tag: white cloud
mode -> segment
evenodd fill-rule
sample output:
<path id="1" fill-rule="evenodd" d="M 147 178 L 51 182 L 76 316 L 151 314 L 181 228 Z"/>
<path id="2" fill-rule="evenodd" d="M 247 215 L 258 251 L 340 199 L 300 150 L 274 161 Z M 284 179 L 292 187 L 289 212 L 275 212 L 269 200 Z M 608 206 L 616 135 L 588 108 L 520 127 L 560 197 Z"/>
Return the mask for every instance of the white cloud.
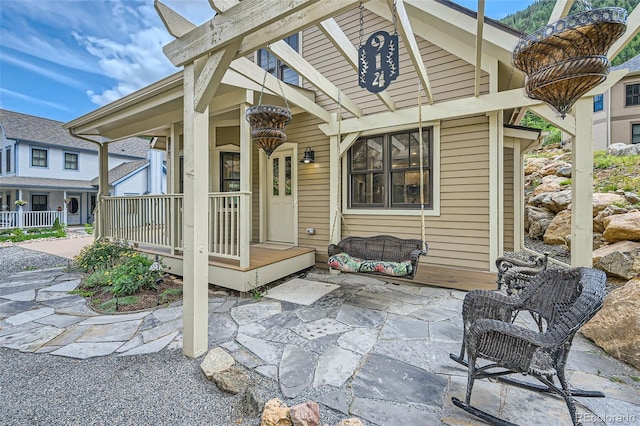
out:
<path id="1" fill-rule="evenodd" d="M 6 89 L 0 87 L 0 94 L 7 95 L 14 98 L 29 102 L 35 104 L 52 107 L 61 110 L 66 111 L 70 111 L 70 109 L 60 104 L 43 100 L 38 98 L 33 97 L 20 93 Z M 0 97 L 0 108 L 5 108 L 1 103 L 2 97 Z"/>

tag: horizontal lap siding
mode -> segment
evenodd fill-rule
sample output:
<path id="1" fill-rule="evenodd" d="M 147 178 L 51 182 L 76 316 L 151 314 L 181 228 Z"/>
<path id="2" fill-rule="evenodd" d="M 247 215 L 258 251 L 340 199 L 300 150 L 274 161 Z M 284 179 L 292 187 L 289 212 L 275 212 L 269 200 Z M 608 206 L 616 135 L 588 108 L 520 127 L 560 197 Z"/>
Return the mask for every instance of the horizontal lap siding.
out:
<path id="1" fill-rule="evenodd" d="M 514 251 L 514 195 L 514 162 L 513 158 L 514 152 L 513 148 L 504 148 L 504 190 L 503 188 L 504 200 L 503 204 L 504 206 L 504 250 L 510 251 Z"/>

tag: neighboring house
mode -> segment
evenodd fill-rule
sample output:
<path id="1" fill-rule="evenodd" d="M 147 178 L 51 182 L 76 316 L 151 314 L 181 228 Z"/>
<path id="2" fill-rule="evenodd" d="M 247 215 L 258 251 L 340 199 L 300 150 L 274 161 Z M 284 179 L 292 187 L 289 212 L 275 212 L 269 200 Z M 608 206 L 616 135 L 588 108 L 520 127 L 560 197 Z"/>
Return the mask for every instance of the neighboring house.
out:
<path id="1" fill-rule="evenodd" d="M 161 255 L 174 272 L 185 276 L 184 351 L 194 357 L 207 349 L 207 282 L 244 291 L 315 265 L 326 267 L 328 245 L 348 235 L 390 234 L 401 238 L 420 238 L 422 226 L 420 203 L 418 132 L 421 116 L 424 139 L 425 238 L 429 245 L 428 256 L 422 256 L 415 282 L 469 289 L 495 286 L 495 260 L 506 250 L 523 249 L 522 154 L 540 142 L 540 132 L 511 125 L 522 109 L 529 109 L 575 135 L 577 148 L 574 152 L 572 261 L 575 266 L 591 265 L 591 214 L 591 185 L 589 175 L 581 176 L 593 159 L 581 147 L 591 142 L 591 96 L 578 101 L 574 115 L 560 120 L 551 108 L 524 95 L 524 76 L 512 66 L 512 53 L 521 33 L 487 17 L 479 27 L 475 13 L 447 0 L 406 0 L 397 3 L 399 16 L 394 20 L 387 1 L 346 2 L 312 2 L 290 12 L 281 1 L 261 11 L 262 24 L 253 19 L 242 20 L 244 2 L 228 1 L 232 7 L 198 28 L 163 6 L 163 19 L 172 35 L 184 35 L 164 47 L 169 59 L 184 70 L 64 125 L 79 135 L 100 135 L 114 140 L 131 136 L 156 137 L 156 146 L 166 146 L 169 182 L 167 196 L 147 198 L 111 197 L 102 192 L 98 232 L 105 237 L 126 237 L 143 249 Z M 360 30 L 366 37 L 379 30 L 394 32 L 394 21 L 401 35 L 399 76 L 386 90 L 375 95 L 359 87 L 357 69 Z M 264 104 L 284 105 L 283 94 L 295 115 L 286 130 L 287 140 L 269 158 L 251 142 L 251 129 L 245 118 L 246 109 L 262 100 Z M 278 60 L 279 78 L 298 73 L 300 85 L 281 84 L 257 65 L 266 45 Z M 213 34 L 219 22 L 234 22 L 233 31 Z M 624 74 L 614 71 L 596 94 Z M 307 150 L 315 152 L 313 164 L 299 161 Z M 298 31 L 297 46 L 283 39 Z M 424 89 L 419 108 L 418 80 Z M 100 179 L 106 179 L 107 170 L 100 168 Z"/>
<path id="2" fill-rule="evenodd" d="M 92 222 L 98 188 L 96 176 L 98 169 L 98 145 L 71 135 L 62 126 L 61 122 L 0 109 L 1 140 L 0 145 L 0 195 L 2 212 L 17 211 L 16 200 L 22 200 L 27 203 L 20 209 L 24 212 L 39 212 L 27 214 L 36 219 L 19 222 L 24 226 L 44 226 L 57 217 L 71 225 Z M 113 177 L 110 189 L 111 195 L 139 195 L 166 191 L 163 177 L 166 173 L 162 151 L 149 150 L 149 140 L 137 137 L 109 144 L 108 166 Z M 5 213 L 2 227 L 18 226 L 17 216 Z"/>
<path id="3" fill-rule="evenodd" d="M 631 144 L 640 143 L 640 54 L 624 63 L 610 69 L 613 71 L 623 69 L 628 69 L 628 74 L 604 93 L 594 97 L 594 109 L 593 144 L 594 150 L 604 150 L 611 144 L 620 143 Z"/>

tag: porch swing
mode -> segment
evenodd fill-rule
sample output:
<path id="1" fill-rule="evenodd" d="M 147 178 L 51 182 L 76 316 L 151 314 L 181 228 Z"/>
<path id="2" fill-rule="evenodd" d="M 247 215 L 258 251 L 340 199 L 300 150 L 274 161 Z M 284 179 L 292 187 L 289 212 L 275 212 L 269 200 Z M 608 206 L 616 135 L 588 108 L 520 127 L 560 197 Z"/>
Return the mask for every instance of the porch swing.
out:
<path id="1" fill-rule="evenodd" d="M 344 272 L 352 272 L 401 277 L 410 279 L 414 279 L 419 263 L 419 257 L 428 253 L 428 247 L 425 236 L 424 191 L 424 153 L 423 140 L 421 83 L 418 78 L 419 144 L 420 166 L 420 199 L 421 225 L 421 239 L 403 239 L 388 235 L 379 235 L 367 237 L 349 236 L 343 239 L 337 244 L 328 244 L 329 267 Z M 330 241 L 333 240 L 335 228 L 338 223 L 344 223 L 349 234 L 349 228 L 339 207 L 334 216 L 331 230 Z M 339 106 L 338 121 L 337 149 L 339 150 L 341 135 L 342 108 L 339 94 L 338 99 Z M 341 191 L 339 186 L 337 192 L 337 205 L 340 206 Z M 342 219 L 338 222 L 338 217 Z"/>

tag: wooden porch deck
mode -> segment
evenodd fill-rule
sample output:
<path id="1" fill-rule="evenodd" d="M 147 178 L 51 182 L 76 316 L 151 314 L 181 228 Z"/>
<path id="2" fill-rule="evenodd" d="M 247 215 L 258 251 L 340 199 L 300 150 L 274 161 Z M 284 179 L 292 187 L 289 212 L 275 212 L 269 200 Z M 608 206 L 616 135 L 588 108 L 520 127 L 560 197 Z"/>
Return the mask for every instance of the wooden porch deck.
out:
<path id="1" fill-rule="evenodd" d="M 315 265 L 315 249 L 300 247 L 277 248 L 259 247 L 251 244 L 250 251 L 250 265 L 244 268 L 240 267 L 238 260 L 209 256 L 209 283 L 223 287 L 244 292 L 276 280 Z M 152 256 L 158 255 L 168 267 L 170 272 L 183 277 L 183 254 L 171 254 L 169 250 L 165 250 L 154 247 L 139 245 L 137 249 Z"/>

